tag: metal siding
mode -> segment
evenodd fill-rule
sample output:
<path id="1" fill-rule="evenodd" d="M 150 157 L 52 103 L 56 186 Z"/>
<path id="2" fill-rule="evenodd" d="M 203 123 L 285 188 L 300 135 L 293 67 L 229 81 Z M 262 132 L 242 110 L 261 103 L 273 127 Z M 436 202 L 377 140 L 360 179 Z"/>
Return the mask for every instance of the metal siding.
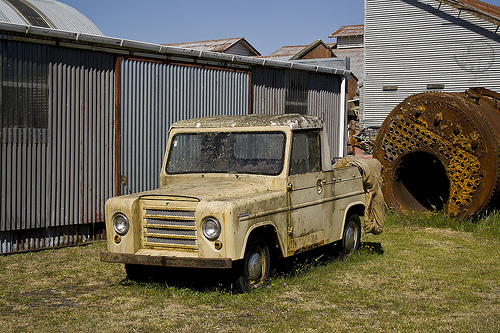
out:
<path id="1" fill-rule="evenodd" d="M 337 153 L 340 147 L 338 139 L 340 131 L 345 132 L 344 126 L 340 123 L 339 112 L 346 109 L 341 106 L 341 99 L 340 94 L 342 77 L 317 73 L 309 73 L 306 75 L 290 75 L 290 70 L 285 70 L 262 67 L 254 67 L 252 70 L 252 80 L 253 108 L 252 112 L 255 114 L 282 114 L 286 113 L 287 98 L 295 99 L 298 95 L 302 95 L 301 91 L 291 93 L 286 91 L 290 85 L 287 81 L 291 79 L 298 79 L 305 80 L 303 88 L 305 89 L 307 114 L 317 116 L 323 120 L 329 137 L 329 146 L 332 158 L 335 159 L 339 157 Z"/>
<path id="2" fill-rule="evenodd" d="M 168 138 L 168 131 L 172 123 L 180 120 L 215 115 L 243 115 L 248 114 L 249 73 L 166 64 L 154 62 L 130 60 L 125 59 L 121 63 L 121 174 L 126 176 L 128 180 L 128 186 L 132 192 L 139 192 L 159 187 L 159 176 Z M 122 186 L 122 193 L 126 193 L 126 188 Z"/>
<path id="3" fill-rule="evenodd" d="M 362 106 L 360 124 L 362 128 L 370 126 L 379 126 L 394 107 L 408 96 L 415 93 L 427 91 L 427 84 L 444 84 L 444 91 L 455 92 L 465 91 L 468 87 L 481 86 L 500 92 L 500 82 L 498 78 L 500 71 L 500 62 L 496 61 L 500 53 L 500 36 L 495 34 L 496 26 L 464 12 L 459 13 L 457 9 L 444 5 L 439 8 L 439 2 L 432 0 L 365 0 L 365 69 L 364 102 Z M 383 86 L 398 86 L 397 91 L 383 91 Z"/>
<path id="4" fill-rule="evenodd" d="M 341 77 L 321 74 L 310 74 L 309 79 L 308 106 L 308 114 L 316 116 L 323 120 L 325 124 L 325 128 L 328 134 L 330 152 L 331 158 L 335 160 L 344 156 L 336 156 L 340 148 L 344 143 L 339 142 L 338 138 L 345 130 L 340 118 L 339 112 L 344 109 L 341 106 L 342 101 L 341 96 Z"/>
<path id="5" fill-rule="evenodd" d="M 74 244 L 88 240 L 91 236 L 95 223 L 104 221 L 103 213 L 105 200 L 113 195 L 114 115 L 114 56 L 107 54 L 23 43 L 1 42 L 0 51 L 5 57 L 7 48 L 10 55 L 9 63 L 24 67 L 20 75 L 33 72 L 46 76 L 48 88 L 48 128 L 40 129 L 19 128 L 15 129 L 2 128 L 2 139 L 0 150 L 2 175 L 0 179 L 1 202 L 0 207 L 0 251 L 3 253 Z M 22 95 L 21 101 L 29 100 L 32 96 Z M 17 82 L 26 82 L 26 78 L 18 77 Z M 32 85 L 41 85 L 39 81 Z"/>
<path id="6" fill-rule="evenodd" d="M 89 241 L 103 226 L 104 201 L 114 194 L 114 130 L 115 94 L 114 59 L 121 51 L 102 53 L 68 48 L 3 41 L 8 47 L 0 47 L 1 57 L 10 52 L 12 58 L 5 66 L 23 66 L 25 72 L 45 73 L 48 89 L 48 117 L 46 126 L 41 129 L 16 129 L 0 127 L 2 139 L 0 143 L 0 249 L 2 253 L 70 245 Z M 122 63 L 121 91 L 122 117 L 121 158 L 131 172 L 133 183 L 135 175 L 147 175 L 137 181 L 138 185 L 158 186 L 158 178 L 170 124 L 181 119 L 222 114 L 248 114 L 250 102 L 249 73 L 197 67 L 190 67 L 135 61 L 130 64 Z M 247 64 L 241 68 L 252 68 L 252 80 L 258 83 L 252 93 L 258 111 L 284 113 L 286 101 L 286 72 L 268 66 L 283 66 L 279 63 L 254 65 L 255 60 L 239 60 Z M 330 87 L 324 92 L 308 92 L 308 103 L 316 100 L 310 109 L 319 114 L 331 102 Z M 21 109 L 26 107 L 23 103 L 39 104 L 36 99 L 32 99 L 23 92 L 11 96 Z M 307 67 L 305 77 L 314 78 L 317 71 L 340 81 L 336 75 L 322 67 Z M 22 87 L 26 80 L 16 77 L 11 81 Z M 46 70 L 37 64 L 45 55 Z M 32 86 L 38 86 L 44 83 L 34 79 Z M 263 95 L 264 105 L 257 96 L 260 91 Z M 21 61 L 22 57 L 28 57 L 31 61 Z M 3 95 L 0 100 L 7 100 L 8 96 Z"/>
<path id="7" fill-rule="evenodd" d="M 252 113 L 257 114 L 285 114 L 286 82 L 286 71 L 279 69 L 260 67 L 252 67 L 252 89 L 253 99 L 252 104 L 253 108 Z"/>

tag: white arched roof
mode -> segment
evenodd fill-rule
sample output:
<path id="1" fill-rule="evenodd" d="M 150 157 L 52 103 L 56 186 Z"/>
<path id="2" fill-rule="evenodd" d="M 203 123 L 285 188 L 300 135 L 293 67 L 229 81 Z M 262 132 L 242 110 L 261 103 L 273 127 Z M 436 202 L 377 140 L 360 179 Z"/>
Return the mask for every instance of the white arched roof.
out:
<path id="1" fill-rule="evenodd" d="M 96 35 L 104 35 L 92 21 L 72 7 L 57 1 L 51 0 L 0 0 L 0 21 L 25 25 L 38 26 L 60 30 Z"/>

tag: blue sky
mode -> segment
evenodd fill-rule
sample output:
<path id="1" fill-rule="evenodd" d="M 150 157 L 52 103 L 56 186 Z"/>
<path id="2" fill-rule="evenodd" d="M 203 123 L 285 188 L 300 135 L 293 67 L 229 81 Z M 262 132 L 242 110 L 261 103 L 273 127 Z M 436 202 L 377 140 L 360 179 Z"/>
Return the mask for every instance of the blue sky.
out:
<path id="1" fill-rule="evenodd" d="M 263 55 L 268 55 L 282 46 L 295 45 L 307 45 L 318 39 L 329 42 L 328 35 L 344 25 L 364 24 L 364 0 L 309 0 L 305 1 L 261 0 L 240 1 L 216 0 L 205 1 L 181 0 L 58 0 L 73 7 L 90 19 L 105 35 L 153 43 L 176 43 L 225 38 L 243 37 Z M 488 3 L 500 6 L 500 0 L 487 0 Z"/>
<path id="2" fill-rule="evenodd" d="M 268 55 L 282 46 L 310 44 L 319 38 L 328 43 L 334 41 L 327 39 L 329 35 L 343 25 L 363 24 L 364 0 L 352 0 L 346 1 L 334 0 L 282 1 L 264 1 L 260 0 L 242 1 L 213 0 L 207 1 L 179 0 L 58 0 L 76 9 L 90 19 L 107 36 L 162 44 L 237 37 L 243 37 L 263 55 Z"/>

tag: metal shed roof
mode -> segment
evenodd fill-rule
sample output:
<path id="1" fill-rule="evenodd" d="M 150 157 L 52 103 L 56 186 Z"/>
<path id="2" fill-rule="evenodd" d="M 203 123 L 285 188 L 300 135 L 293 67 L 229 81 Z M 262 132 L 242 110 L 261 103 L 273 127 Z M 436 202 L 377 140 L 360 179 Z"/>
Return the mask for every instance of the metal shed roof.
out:
<path id="1" fill-rule="evenodd" d="M 297 45 L 293 46 L 284 46 L 275 51 L 269 55 L 260 57 L 263 58 L 268 58 L 276 60 L 286 61 L 290 60 L 293 56 L 300 52 L 307 47 L 309 46 L 307 45 Z"/>
<path id="2" fill-rule="evenodd" d="M 0 21 L 10 23 L 41 27 L 94 35 L 103 35 L 96 25 L 86 17 L 75 9 L 67 5 L 57 1 L 51 0 L 0 0 Z"/>
<path id="3" fill-rule="evenodd" d="M 226 53 L 229 49 L 237 44 L 243 44 L 249 51 L 252 55 L 259 56 L 260 54 L 255 48 L 242 37 L 232 38 L 200 41 L 189 42 L 183 43 L 161 44 L 164 45 L 178 47 L 193 49 L 208 51 Z"/>
<path id="4" fill-rule="evenodd" d="M 364 35 L 364 25 L 362 24 L 360 25 L 353 25 L 343 26 L 336 31 L 327 37 L 330 37 L 328 38 L 336 37 L 355 36 Z"/>
<path id="5" fill-rule="evenodd" d="M 323 42 L 321 39 L 319 39 L 308 45 L 284 46 L 267 56 L 263 56 L 260 58 L 266 58 L 270 59 L 286 61 L 293 60 L 298 60 L 302 58 L 306 54 L 320 45 L 324 46 L 326 51 L 331 48 L 331 47 Z M 335 56 L 332 50 L 331 56 L 333 57 Z"/>
<path id="6" fill-rule="evenodd" d="M 17 24 L 0 22 L 0 30 L 12 34 L 20 36 L 21 41 L 24 37 L 45 38 L 50 38 L 60 41 L 65 42 L 67 47 L 80 47 L 124 55 L 130 55 L 141 56 L 160 59 L 168 59 L 172 57 L 194 58 L 194 59 L 210 61 L 216 63 L 227 62 L 233 65 L 254 66 L 272 67 L 286 69 L 293 69 L 305 71 L 337 75 L 347 77 L 351 75 L 350 71 L 343 68 L 337 68 L 290 62 L 271 60 L 252 57 L 190 49 L 169 46 L 104 36 L 93 35 L 85 33 L 70 32 L 21 24 Z"/>

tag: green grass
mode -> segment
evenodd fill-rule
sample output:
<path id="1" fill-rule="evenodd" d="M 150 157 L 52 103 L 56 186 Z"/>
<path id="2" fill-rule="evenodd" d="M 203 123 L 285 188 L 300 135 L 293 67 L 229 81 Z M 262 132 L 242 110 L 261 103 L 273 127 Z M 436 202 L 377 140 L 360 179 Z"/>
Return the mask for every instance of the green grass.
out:
<path id="1" fill-rule="evenodd" d="M 173 278 L 143 284 L 127 280 L 123 265 L 98 262 L 99 252 L 105 249 L 104 242 L 87 246 L 10 255 L 0 257 L 0 332 L 50 332 L 75 331 L 140 332 L 144 331 L 195 332 L 219 331 L 224 332 L 407 332 L 500 332 L 500 270 L 498 262 L 500 251 L 500 213 L 493 213 L 477 218 L 473 221 L 449 219 L 440 214 L 414 214 L 406 216 L 388 213 L 384 233 L 378 236 L 363 234 L 361 251 L 343 260 L 328 254 L 332 249 L 328 248 L 285 262 L 284 268 L 276 272 L 266 287 L 247 294 L 234 293 L 224 285 L 216 283 L 203 284 L 193 275 L 194 284 L 176 270 L 167 271 Z M 204 273 L 187 271 L 188 275 Z"/>

